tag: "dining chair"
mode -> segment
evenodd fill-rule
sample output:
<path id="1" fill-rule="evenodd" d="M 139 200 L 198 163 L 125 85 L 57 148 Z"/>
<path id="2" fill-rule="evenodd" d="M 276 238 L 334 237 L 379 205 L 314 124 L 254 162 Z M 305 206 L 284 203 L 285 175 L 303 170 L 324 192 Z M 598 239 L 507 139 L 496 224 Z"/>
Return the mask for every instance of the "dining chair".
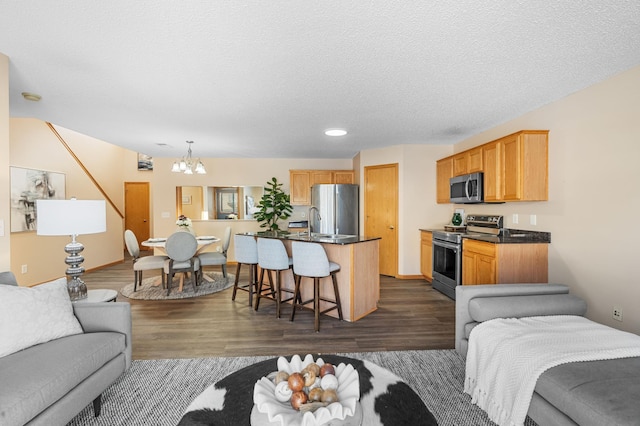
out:
<path id="1" fill-rule="evenodd" d="M 227 278 L 227 253 L 230 243 L 232 228 L 229 226 L 226 228 L 221 247 L 221 252 L 205 252 L 198 255 L 198 258 L 200 262 L 200 277 L 204 278 L 204 266 L 221 266 L 223 277 Z"/>
<path id="2" fill-rule="evenodd" d="M 336 275 L 340 270 L 340 265 L 336 263 L 329 261 L 324 248 L 321 244 L 316 243 L 293 241 L 292 244 L 293 266 L 293 270 L 295 278 L 295 289 L 294 294 L 293 307 L 290 320 L 293 321 L 297 307 L 314 310 L 314 321 L 315 331 L 319 332 L 319 315 L 337 309 L 340 321 L 343 317 Z M 314 286 L 313 298 L 303 301 L 301 300 L 300 291 L 300 285 L 303 277 L 313 278 Z M 331 276 L 334 293 L 334 299 L 329 299 L 320 295 L 320 278 Z M 321 311 L 320 308 L 320 300 L 333 305 Z M 305 306 L 313 302 L 313 308 Z"/>
<path id="3" fill-rule="evenodd" d="M 232 300 L 235 300 L 237 289 L 249 292 L 249 306 L 253 306 L 253 297 L 257 288 L 257 277 L 258 255 L 256 237 L 249 235 L 236 234 L 234 237 L 234 248 L 237 265 L 236 273 L 232 296 Z M 239 284 L 240 271 L 243 264 L 249 266 L 249 282 L 246 284 Z"/>
<path id="4" fill-rule="evenodd" d="M 124 234 L 125 244 L 129 253 L 133 260 L 134 280 L 134 292 L 137 291 L 138 285 L 142 286 L 142 273 L 146 270 L 153 270 L 157 269 L 162 270 L 164 267 L 164 262 L 169 258 L 166 256 L 158 255 L 144 256 L 140 257 L 140 250 L 137 238 L 132 230 L 125 230 Z M 165 278 L 164 273 L 161 273 L 162 279 L 162 286 L 165 287 Z"/>
<path id="5" fill-rule="evenodd" d="M 175 273 L 190 273 L 190 280 L 195 293 L 197 290 L 197 274 L 200 268 L 199 258 L 195 255 L 197 251 L 198 244 L 195 236 L 189 232 L 183 232 L 179 231 L 170 235 L 167 239 L 165 247 L 168 257 L 164 264 L 164 273 L 166 274 L 167 286 L 167 297 L 170 293 L 171 287 Z"/>
<path id="6" fill-rule="evenodd" d="M 293 259 L 287 254 L 285 246 L 281 240 L 268 238 L 257 238 L 258 260 L 258 265 L 261 269 L 260 278 L 257 284 L 256 295 L 255 310 L 258 311 L 260 300 L 263 298 L 274 300 L 276 304 L 276 317 L 280 319 L 281 313 L 281 304 L 294 299 L 292 298 L 282 300 L 282 291 L 287 291 L 293 293 L 291 290 L 283 289 L 282 286 L 281 274 L 292 267 L 293 263 Z M 264 277 L 266 271 L 269 283 L 265 286 Z M 274 271 L 276 275 L 275 289 L 272 274 Z"/>

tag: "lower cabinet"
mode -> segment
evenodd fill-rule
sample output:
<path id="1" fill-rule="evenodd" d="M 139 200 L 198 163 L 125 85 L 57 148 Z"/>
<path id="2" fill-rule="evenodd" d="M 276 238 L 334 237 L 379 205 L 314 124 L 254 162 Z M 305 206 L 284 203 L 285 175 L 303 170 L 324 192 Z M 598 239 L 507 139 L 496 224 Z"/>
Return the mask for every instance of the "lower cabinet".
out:
<path id="1" fill-rule="evenodd" d="M 544 243 L 528 244 L 496 244 L 488 242 L 464 239 L 462 257 L 462 285 L 517 283 L 548 283 L 548 244 Z"/>
<path id="2" fill-rule="evenodd" d="M 420 269 L 422 274 L 428 281 L 432 281 L 432 233 L 429 231 L 421 231 L 420 265 Z"/>

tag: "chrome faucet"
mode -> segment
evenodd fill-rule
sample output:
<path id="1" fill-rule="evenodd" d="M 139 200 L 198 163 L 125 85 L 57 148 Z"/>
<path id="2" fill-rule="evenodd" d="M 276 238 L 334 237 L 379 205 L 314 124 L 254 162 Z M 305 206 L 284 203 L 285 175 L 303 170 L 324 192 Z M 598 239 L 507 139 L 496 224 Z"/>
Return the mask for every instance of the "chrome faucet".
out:
<path id="1" fill-rule="evenodd" d="M 311 227 L 312 219 L 311 213 L 314 209 L 316 212 L 316 216 L 318 221 L 322 220 L 321 219 L 318 208 L 314 206 L 312 206 L 309 208 L 308 215 L 308 236 L 311 237 Z"/>

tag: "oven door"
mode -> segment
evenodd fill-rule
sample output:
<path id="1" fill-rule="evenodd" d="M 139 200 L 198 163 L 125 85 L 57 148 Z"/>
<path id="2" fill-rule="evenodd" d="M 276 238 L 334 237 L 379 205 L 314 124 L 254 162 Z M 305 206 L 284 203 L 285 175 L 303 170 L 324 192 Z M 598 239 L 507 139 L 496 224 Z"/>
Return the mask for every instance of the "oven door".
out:
<path id="1" fill-rule="evenodd" d="M 453 299 L 455 299 L 455 287 L 461 284 L 461 273 L 462 249 L 460 245 L 439 240 L 433 239 L 432 245 L 433 247 L 433 277 L 432 286 Z"/>

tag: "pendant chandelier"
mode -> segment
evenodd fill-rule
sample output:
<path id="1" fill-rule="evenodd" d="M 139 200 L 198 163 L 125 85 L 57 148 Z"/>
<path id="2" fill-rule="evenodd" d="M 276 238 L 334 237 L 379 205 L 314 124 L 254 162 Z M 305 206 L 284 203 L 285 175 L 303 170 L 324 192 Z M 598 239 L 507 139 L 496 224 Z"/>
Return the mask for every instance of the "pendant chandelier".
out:
<path id="1" fill-rule="evenodd" d="M 193 174 L 194 172 L 198 174 L 206 174 L 205 168 L 199 157 L 195 162 L 192 158 L 191 144 L 195 143 L 192 141 L 185 141 L 188 145 L 188 151 L 186 156 L 174 162 L 171 171 L 174 172 L 181 172 L 185 174 Z"/>

